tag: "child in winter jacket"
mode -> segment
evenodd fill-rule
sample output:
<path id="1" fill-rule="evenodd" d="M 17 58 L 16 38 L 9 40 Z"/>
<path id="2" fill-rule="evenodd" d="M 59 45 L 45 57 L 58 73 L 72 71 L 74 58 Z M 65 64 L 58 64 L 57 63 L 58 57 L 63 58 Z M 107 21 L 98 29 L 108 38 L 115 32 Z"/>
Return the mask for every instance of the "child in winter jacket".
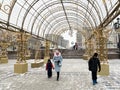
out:
<path id="1" fill-rule="evenodd" d="M 46 65 L 46 67 L 48 78 L 51 78 L 52 76 L 52 69 L 54 69 L 53 65 L 50 59 L 48 59 L 48 61 Z"/>

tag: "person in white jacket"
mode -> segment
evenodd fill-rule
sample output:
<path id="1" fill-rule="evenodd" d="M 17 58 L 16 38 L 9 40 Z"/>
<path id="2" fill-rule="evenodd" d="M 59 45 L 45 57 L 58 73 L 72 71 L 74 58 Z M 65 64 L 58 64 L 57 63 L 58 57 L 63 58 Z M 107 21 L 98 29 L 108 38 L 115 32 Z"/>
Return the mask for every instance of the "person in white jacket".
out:
<path id="1" fill-rule="evenodd" d="M 57 73 L 57 81 L 59 81 L 60 70 L 62 65 L 62 61 L 63 59 L 60 52 L 57 50 L 54 52 L 53 60 L 55 68 L 55 70 Z"/>

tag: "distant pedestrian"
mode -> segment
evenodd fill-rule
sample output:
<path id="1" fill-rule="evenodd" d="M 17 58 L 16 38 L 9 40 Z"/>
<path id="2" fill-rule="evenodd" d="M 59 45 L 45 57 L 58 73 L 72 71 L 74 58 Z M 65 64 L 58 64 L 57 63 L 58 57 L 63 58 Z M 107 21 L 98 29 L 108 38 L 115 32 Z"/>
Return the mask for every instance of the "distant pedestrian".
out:
<path id="1" fill-rule="evenodd" d="M 94 86 L 97 82 L 97 71 L 101 72 L 99 71 L 101 71 L 101 67 L 100 62 L 98 57 L 98 53 L 94 53 L 94 54 L 90 59 L 88 63 L 89 70 L 91 71 L 92 75 L 93 84 Z M 98 70 L 98 68 L 99 68 L 99 69 Z"/>
<path id="2" fill-rule="evenodd" d="M 78 50 L 78 44 L 76 42 L 75 45 L 73 47 L 74 50 Z"/>
<path id="3" fill-rule="evenodd" d="M 57 72 L 57 81 L 59 81 L 60 70 L 62 65 L 62 61 L 63 59 L 60 52 L 59 51 L 55 51 L 53 58 L 54 63 L 55 67 L 55 71 Z"/>
<path id="4" fill-rule="evenodd" d="M 53 65 L 50 59 L 48 59 L 48 61 L 46 65 L 46 67 L 48 78 L 51 78 L 52 76 L 52 69 L 54 69 Z"/>
<path id="5" fill-rule="evenodd" d="M 73 47 L 74 51 L 75 49 L 75 44 Z"/>

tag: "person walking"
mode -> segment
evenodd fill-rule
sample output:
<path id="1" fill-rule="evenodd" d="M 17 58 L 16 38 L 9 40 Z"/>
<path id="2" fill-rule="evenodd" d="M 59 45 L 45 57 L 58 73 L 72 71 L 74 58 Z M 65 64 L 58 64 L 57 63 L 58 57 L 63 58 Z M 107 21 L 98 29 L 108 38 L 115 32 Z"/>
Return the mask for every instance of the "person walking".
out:
<path id="1" fill-rule="evenodd" d="M 51 78 L 52 76 L 52 69 L 54 69 L 53 65 L 50 59 L 48 59 L 48 61 L 46 65 L 46 67 L 48 78 Z"/>
<path id="2" fill-rule="evenodd" d="M 75 50 L 78 50 L 78 45 L 79 44 L 75 43 Z"/>
<path id="3" fill-rule="evenodd" d="M 57 81 L 59 81 L 60 70 L 62 65 L 62 61 L 63 59 L 60 52 L 58 51 L 59 50 L 55 51 L 53 58 L 54 63 L 55 67 L 55 71 L 57 72 Z"/>
<path id="4" fill-rule="evenodd" d="M 76 42 L 75 45 L 73 47 L 74 50 L 78 50 L 78 44 Z"/>
<path id="5" fill-rule="evenodd" d="M 100 62 L 98 57 L 98 53 L 94 53 L 94 54 L 90 59 L 88 62 L 88 65 L 90 72 L 91 70 L 92 76 L 93 85 L 97 84 L 97 71 L 101 72 L 99 71 L 101 71 L 101 67 Z"/>

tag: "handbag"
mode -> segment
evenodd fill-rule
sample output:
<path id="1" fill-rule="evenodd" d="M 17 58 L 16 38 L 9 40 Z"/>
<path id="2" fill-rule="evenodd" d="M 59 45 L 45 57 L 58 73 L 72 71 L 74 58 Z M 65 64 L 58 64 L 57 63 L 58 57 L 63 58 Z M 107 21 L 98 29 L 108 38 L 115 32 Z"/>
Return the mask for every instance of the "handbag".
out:
<path id="1" fill-rule="evenodd" d="M 57 62 L 57 63 L 60 68 L 62 65 L 59 59 Z"/>

